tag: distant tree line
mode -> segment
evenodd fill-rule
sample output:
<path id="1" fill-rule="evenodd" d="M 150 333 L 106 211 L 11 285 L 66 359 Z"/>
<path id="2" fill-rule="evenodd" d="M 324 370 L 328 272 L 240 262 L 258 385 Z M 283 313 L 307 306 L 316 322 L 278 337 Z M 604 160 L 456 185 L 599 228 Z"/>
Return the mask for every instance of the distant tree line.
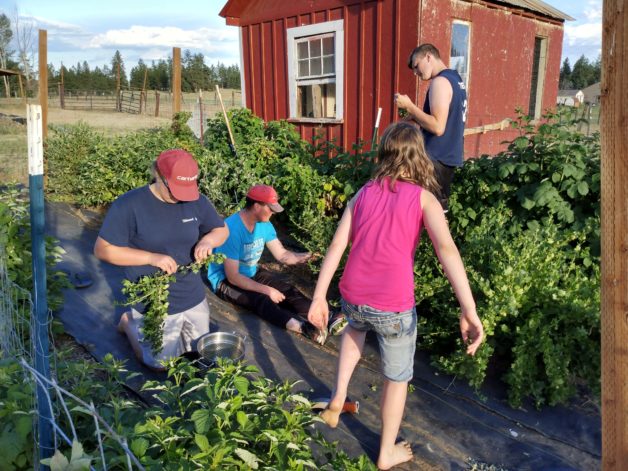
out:
<path id="1" fill-rule="evenodd" d="M 49 83 L 61 83 L 61 77 L 63 73 L 63 82 L 65 90 L 84 90 L 115 91 L 117 84 L 119 70 L 120 87 L 124 89 L 128 88 L 167 91 L 171 89 L 172 77 L 172 58 L 153 61 L 148 66 L 141 58 L 127 76 L 125 64 L 119 51 L 115 51 L 111 64 L 91 69 L 87 62 L 79 63 L 69 68 L 63 66 L 58 70 L 49 64 Z M 202 53 L 192 54 L 189 50 L 185 50 L 181 58 L 182 92 L 192 92 L 213 89 L 217 83 L 222 88 L 240 88 L 240 71 L 237 65 L 227 66 L 221 63 L 207 65 Z"/>
<path id="2" fill-rule="evenodd" d="M 601 58 L 599 57 L 594 61 L 590 61 L 583 54 L 575 63 L 572 67 L 568 58 L 564 60 L 560 71 L 559 86 L 560 90 L 565 90 L 582 89 L 600 81 L 601 73 Z"/>
<path id="3" fill-rule="evenodd" d="M 172 83 L 172 58 L 153 60 L 149 66 L 142 60 L 127 73 L 121 53 L 117 49 L 108 65 L 91 68 L 86 60 L 68 68 L 64 65 L 57 69 L 52 64 L 48 65 L 49 87 L 54 90 L 63 81 L 65 90 L 94 91 L 115 91 L 119 75 L 120 86 L 124 89 L 128 88 L 169 91 Z M 31 96 L 37 91 L 37 81 L 33 74 L 33 48 L 35 38 L 32 26 L 19 21 L 19 14 L 12 20 L 6 14 L 0 13 L 0 68 L 20 71 L 25 79 L 23 85 L 26 93 Z M 182 56 L 182 92 L 192 92 L 213 89 L 217 83 L 222 88 L 240 89 L 240 71 L 237 65 L 227 66 L 221 63 L 206 65 L 203 53 L 192 54 L 189 50 L 185 50 Z M 16 96 L 20 89 L 17 76 L 10 76 L 0 79 L 0 94 L 7 96 Z M 11 48 L 12 39 L 16 45 L 16 51 Z"/>

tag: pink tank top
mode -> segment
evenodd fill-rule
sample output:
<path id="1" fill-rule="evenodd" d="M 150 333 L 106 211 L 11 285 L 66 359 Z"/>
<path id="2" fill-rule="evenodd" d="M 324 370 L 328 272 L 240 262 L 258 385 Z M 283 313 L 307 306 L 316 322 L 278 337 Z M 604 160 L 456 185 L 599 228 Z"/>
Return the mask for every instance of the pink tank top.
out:
<path id="1" fill-rule="evenodd" d="M 379 182 L 371 181 L 363 187 L 354 205 L 352 219 L 351 247 L 347 263 L 339 285 L 341 295 L 347 302 L 357 305 L 367 305 L 383 311 L 399 312 L 411 309 L 415 306 L 413 269 L 416 249 L 419 242 L 423 216 L 420 204 L 421 187 L 411 183 L 396 181 L 395 191 L 390 191 L 387 180 L 382 187 Z"/>

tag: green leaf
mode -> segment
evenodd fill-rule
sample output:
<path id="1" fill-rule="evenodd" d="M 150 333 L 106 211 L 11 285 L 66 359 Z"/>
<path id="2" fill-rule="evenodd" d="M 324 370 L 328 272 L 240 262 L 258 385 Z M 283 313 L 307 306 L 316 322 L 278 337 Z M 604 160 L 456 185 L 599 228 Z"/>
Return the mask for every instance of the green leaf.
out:
<path id="1" fill-rule="evenodd" d="M 239 424 L 243 429 L 246 425 L 248 421 L 248 417 L 246 413 L 240 410 L 240 411 L 237 412 L 236 417 Z"/>
<path id="2" fill-rule="evenodd" d="M 258 469 L 258 464 L 259 460 L 256 455 L 244 449 L 240 448 L 236 448 L 234 451 L 237 456 L 241 459 L 249 466 L 253 469 Z"/>
<path id="3" fill-rule="evenodd" d="M 586 182 L 582 181 L 577 184 L 578 193 L 583 196 L 587 194 L 588 194 L 589 190 L 588 184 Z"/>
<path id="4" fill-rule="evenodd" d="M 130 445 L 130 448 L 134 455 L 139 458 L 143 457 L 148 449 L 149 445 L 148 440 L 141 438 L 133 439 Z"/>
<path id="5" fill-rule="evenodd" d="M 239 376 L 239 377 L 234 378 L 233 383 L 234 381 L 234 385 L 240 394 L 245 395 L 247 394 L 249 387 L 250 382 L 247 378 Z"/>
<path id="6" fill-rule="evenodd" d="M 193 412 L 191 416 L 191 420 L 193 421 L 195 427 L 195 431 L 200 434 L 204 434 L 208 432 L 211 418 L 210 413 L 207 409 L 200 409 Z"/>
<path id="7" fill-rule="evenodd" d="M 195 434 L 195 442 L 201 451 L 206 452 L 210 449 L 209 441 L 207 437 L 204 435 L 199 434 Z"/>
<path id="8" fill-rule="evenodd" d="M 50 458 L 42 459 L 41 463 L 51 468 L 51 471 L 63 471 L 67 469 L 69 465 L 69 461 L 59 450 L 55 450 L 54 455 Z"/>

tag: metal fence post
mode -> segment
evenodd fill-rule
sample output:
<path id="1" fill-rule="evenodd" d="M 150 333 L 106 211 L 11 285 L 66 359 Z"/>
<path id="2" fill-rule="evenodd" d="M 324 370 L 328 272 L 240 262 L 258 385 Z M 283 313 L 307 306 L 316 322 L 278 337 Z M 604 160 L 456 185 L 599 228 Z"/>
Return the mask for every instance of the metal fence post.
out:
<path id="1" fill-rule="evenodd" d="M 35 324 L 34 334 L 35 368 L 45 378 L 50 378 L 49 361 L 48 313 L 46 290 L 46 261 L 44 231 L 43 155 L 42 110 L 40 105 L 28 105 L 27 112 L 30 210 L 32 263 L 33 277 L 33 293 Z M 52 412 L 46 399 L 47 395 L 43 385 L 38 384 L 37 389 L 39 448 L 39 459 L 50 457 L 53 453 L 52 440 Z M 48 469 L 40 464 L 40 469 Z"/>

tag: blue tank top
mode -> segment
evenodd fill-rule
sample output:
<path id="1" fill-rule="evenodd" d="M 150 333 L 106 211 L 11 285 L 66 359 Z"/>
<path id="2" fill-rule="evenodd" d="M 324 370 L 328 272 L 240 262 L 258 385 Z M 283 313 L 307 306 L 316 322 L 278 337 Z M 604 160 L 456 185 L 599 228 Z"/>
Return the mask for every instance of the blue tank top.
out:
<path id="1" fill-rule="evenodd" d="M 456 70 L 449 69 L 445 69 L 436 76 L 445 78 L 450 82 L 453 92 L 452 99 L 450 105 L 444 134 L 441 136 L 437 136 L 423 129 L 423 134 L 426 150 L 431 159 L 442 163 L 449 166 L 462 166 L 464 148 L 463 141 L 464 127 L 466 118 L 467 106 L 467 96 L 464 82 Z M 425 100 L 423 111 L 430 115 L 429 90 Z"/>

